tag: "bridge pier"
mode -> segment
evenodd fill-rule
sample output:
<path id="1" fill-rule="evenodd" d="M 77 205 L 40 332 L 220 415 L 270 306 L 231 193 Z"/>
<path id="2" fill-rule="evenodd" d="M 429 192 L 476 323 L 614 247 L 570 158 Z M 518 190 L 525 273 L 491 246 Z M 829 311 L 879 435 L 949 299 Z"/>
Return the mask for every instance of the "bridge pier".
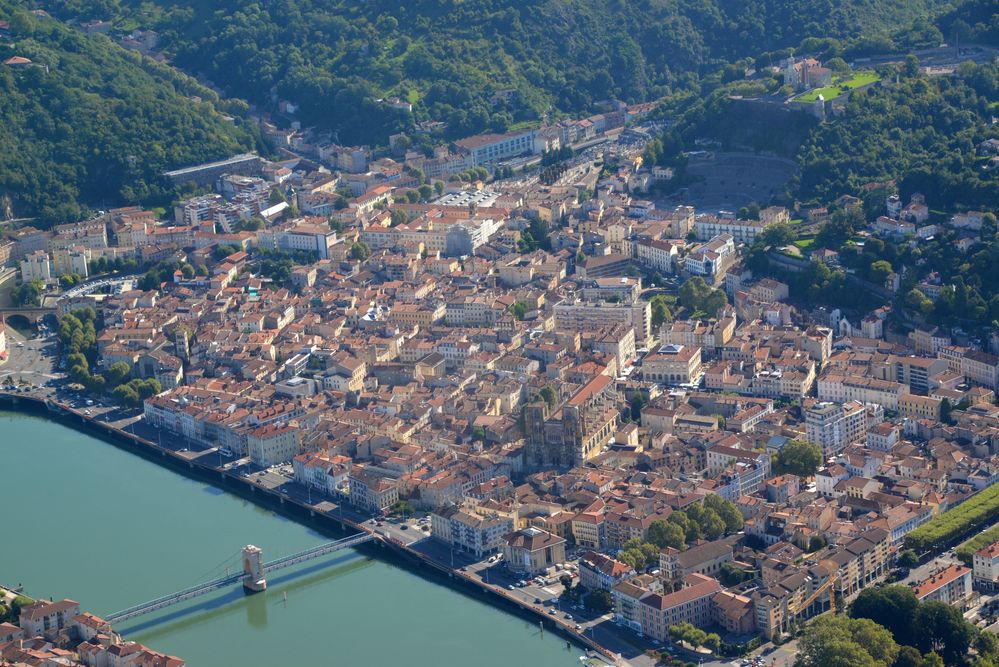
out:
<path id="1" fill-rule="evenodd" d="M 254 545 L 247 545 L 242 549 L 242 553 L 244 570 L 243 587 L 249 593 L 256 593 L 266 590 L 266 579 L 264 573 L 264 568 L 262 558 L 262 550 Z"/>

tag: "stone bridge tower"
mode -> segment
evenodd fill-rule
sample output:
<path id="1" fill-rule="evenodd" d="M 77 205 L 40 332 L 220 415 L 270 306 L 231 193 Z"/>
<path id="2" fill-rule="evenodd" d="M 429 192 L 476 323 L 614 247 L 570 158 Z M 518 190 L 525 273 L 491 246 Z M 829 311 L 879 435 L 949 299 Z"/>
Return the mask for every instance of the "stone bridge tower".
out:
<path id="1" fill-rule="evenodd" d="M 262 591 L 266 589 L 266 582 L 262 557 L 262 550 L 254 545 L 247 545 L 242 549 L 243 571 L 244 569 L 243 587 L 248 592 L 253 593 Z"/>

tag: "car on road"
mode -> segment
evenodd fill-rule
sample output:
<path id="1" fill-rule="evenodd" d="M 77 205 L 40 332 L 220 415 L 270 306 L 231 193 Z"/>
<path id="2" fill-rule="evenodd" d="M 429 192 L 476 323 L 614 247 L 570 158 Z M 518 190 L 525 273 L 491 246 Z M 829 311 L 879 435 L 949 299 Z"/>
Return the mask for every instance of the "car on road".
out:
<path id="1" fill-rule="evenodd" d="M 512 584 L 508 584 L 507 587 L 508 590 L 513 591 L 515 590 L 515 586 Z"/>
<path id="2" fill-rule="evenodd" d="M 534 599 L 534 604 L 542 604 L 542 600 L 540 598 L 536 597 Z"/>
<path id="3" fill-rule="evenodd" d="M 565 619 L 568 620 L 573 620 L 573 618 L 571 614 L 567 613 L 565 615 Z"/>
<path id="4" fill-rule="evenodd" d="M 553 609 L 549 609 L 549 614 L 555 616 L 557 613 L 556 609 L 552 608 Z"/>

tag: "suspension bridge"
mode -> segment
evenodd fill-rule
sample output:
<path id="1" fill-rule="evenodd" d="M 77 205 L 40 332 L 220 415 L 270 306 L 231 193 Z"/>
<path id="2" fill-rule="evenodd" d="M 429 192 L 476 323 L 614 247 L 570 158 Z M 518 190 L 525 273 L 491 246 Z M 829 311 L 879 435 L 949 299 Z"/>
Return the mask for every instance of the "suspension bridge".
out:
<path id="1" fill-rule="evenodd" d="M 256 546 L 246 545 L 241 552 L 243 568 L 241 572 L 225 575 L 122 610 L 106 616 L 105 619 L 112 624 L 129 620 L 212 592 L 242 582 L 245 590 L 252 593 L 265 590 L 266 586 L 265 574 L 317 558 L 348 548 L 358 546 L 377 538 L 373 533 L 363 533 L 330 542 L 267 562 L 262 562 L 262 551 Z"/>

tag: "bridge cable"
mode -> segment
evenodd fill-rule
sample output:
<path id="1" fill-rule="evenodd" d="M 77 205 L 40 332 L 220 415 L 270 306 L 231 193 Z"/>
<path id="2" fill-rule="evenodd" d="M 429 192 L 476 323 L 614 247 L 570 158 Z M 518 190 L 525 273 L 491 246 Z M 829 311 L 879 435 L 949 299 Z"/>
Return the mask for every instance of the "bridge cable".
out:
<path id="1" fill-rule="evenodd" d="M 210 576 L 218 572 L 223 571 L 225 566 L 234 561 L 238 561 L 242 551 L 238 551 L 228 556 L 222 561 L 216 565 L 210 568 L 191 583 L 191 586 L 196 585 L 219 578 L 219 576 Z"/>

